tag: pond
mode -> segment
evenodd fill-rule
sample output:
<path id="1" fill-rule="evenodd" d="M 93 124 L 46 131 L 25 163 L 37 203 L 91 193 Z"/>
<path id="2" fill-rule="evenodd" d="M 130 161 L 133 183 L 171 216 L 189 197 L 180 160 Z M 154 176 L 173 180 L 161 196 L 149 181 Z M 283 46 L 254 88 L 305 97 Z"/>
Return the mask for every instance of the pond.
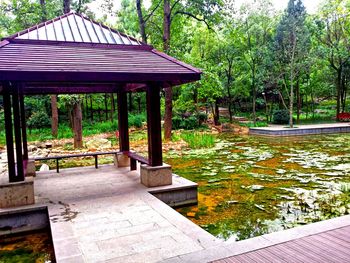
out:
<path id="1" fill-rule="evenodd" d="M 0 262 L 9 263 L 48 263 L 55 262 L 54 256 L 54 252 L 50 235 L 47 231 L 39 231 L 41 232 L 36 232 L 24 234 L 19 234 L 6 237 L 0 237 Z"/>
<path id="2" fill-rule="evenodd" d="M 350 134 L 306 136 L 291 138 L 273 138 L 222 134 L 216 138 L 215 148 L 191 150 L 187 149 L 180 152 L 168 152 L 165 159 L 173 168 L 174 172 L 199 184 L 199 205 L 178 209 L 178 211 L 215 236 L 221 239 L 241 240 L 301 225 L 319 221 L 343 215 L 350 214 Z"/>

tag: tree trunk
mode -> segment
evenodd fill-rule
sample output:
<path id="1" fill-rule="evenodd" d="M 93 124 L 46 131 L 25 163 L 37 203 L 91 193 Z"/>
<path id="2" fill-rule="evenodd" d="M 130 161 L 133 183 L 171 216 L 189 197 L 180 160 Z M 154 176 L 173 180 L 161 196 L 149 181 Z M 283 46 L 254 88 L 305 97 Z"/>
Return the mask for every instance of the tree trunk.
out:
<path id="1" fill-rule="evenodd" d="M 293 70 L 294 70 L 292 67 L 290 74 L 290 83 L 291 81 L 290 88 L 290 99 L 289 112 L 290 116 L 289 123 L 290 128 L 293 128 L 293 111 L 294 95 L 294 88 L 293 83 L 294 79 L 294 75 Z"/>
<path id="2" fill-rule="evenodd" d="M 220 117 L 219 106 L 218 99 L 216 99 L 215 104 L 215 109 L 213 113 L 214 121 L 214 125 L 218 126 L 219 124 L 220 126 L 220 120 L 219 122 Z"/>
<path id="3" fill-rule="evenodd" d="M 105 121 L 108 121 L 108 106 L 107 99 L 107 95 L 105 92 L 104 97 L 105 111 Z"/>
<path id="4" fill-rule="evenodd" d="M 129 108 L 129 109 L 130 114 L 133 110 L 133 103 L 132 92 L 129 92 L 128 94 Z"/>
<path id="5" fill-rule="evenodd" d="M 73 107 L 72 115 L 73 119 L 73 124 L 74 142 L 74 148 L 80 148 L 83 146 L 82 135 L 82 115 L 81 106 L 80 102 L 78 103 L 76 103 Z"/>
<path id="6" fill-rule="evenodd" d="M 168 87 L 164 89 L 165 93 L 165 105 L 164 126 L 164 139 L 167 140 L 171 140 L 172 122 L 172 88 Z M 170 0 L 164 0 L 164 10 L 163 31 L 163 49 L 165 53 L 169 53 L 170 45 L 170 35 L 171 21 L 171 17 Z"/>
<path id="7" fill-rule="evenodd" d="M 255 85 L 255 77 L 253 77 L 253 81 L 252 85 L 253 95 L 252 107 L 253 123 L 255 127 L 256 125 L 256 101 L 257 93 Z"/>
<path id="8" fill-rule="evenodd" d="M 70 8 L 71 4 L 71 0 L 63 0 L 63 13 L 65 14 L 70 12 L 71 10 Z"/>
<path id="9" fill-rule="evenodd" d="M 111 103 L 111 107 L 110 118 L 111 122 L 114 122 L 114 120 L 115 106 L 114 95 L 112 92 L 110 95 Z"/>
<path id="10" fill-rule="evenodd" d="M 90 95 L 90 114 L 91 122 L 93 122 L 94 118 L 93 108 L 92 103 L 92 95 Z"/>
<path id="11" fill-rule="evenodd" d="M 58 116 L 57 99 L 57 95 L 51 95 L 51 109 L 52 113 L 51 128 L 52 136 L 55 138 L 57 138 L 58 132 Z"/>
<path id="12" fill-rule="evenodd" d="M 147 43 L 147 36 L 145 30 L 145 23 L 142 12 L 142 1 L 140 0 L 136 0 L 136 6 L 137 12 L 139 23 L 139 29 L 142 39 L 143 42 L 146 43 Z"/>
<path id="13" fill-rule="evenodd" d="M 164 138 L 165 140 L 169 140 L 171 139 L 172 123 L 172 98 L 173 96 L 171 87 L 167 87 L 166 89 L 165 87 L 165 105 L 164 124 Z"/>
<path id="14" fill-rule="evenodd" d="M 300 83 L 298 78 L 296 85 L 296 89 L 297 103 L 297 124 L 299 124 L 300 120 L 301 106 L 301 102 L 300 87 Z"/>
<path id="15" fill-rule="evenodd" d="M 341 104 L 341 80 L 342 70 L 340 67 L 337 71 L 337 81 L 336 85 L 337 91 L 337 99 L 336 116 L 338 122 L 339 120 L 339 118 L 338 117 L 340 112 Z"/>

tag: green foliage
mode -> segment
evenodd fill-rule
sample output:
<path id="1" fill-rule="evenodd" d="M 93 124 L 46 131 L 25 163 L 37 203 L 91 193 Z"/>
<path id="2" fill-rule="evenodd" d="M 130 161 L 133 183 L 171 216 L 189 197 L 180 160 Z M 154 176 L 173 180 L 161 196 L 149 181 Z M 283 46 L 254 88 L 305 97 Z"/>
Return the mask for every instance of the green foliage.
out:
<path id="1" fill-rule="evenodd" d="M 183 118 L 179 116 L 176 116 L 172 118 L 173 129 L 180 129 L 191 130 L 199 127 L 200 126 L 198 121 L 196 117 L 192 116 L 186 117 L 188 118 Z"/>
<path id="2" fill-rule="evenodd" d="M 188 146 L 192 149 L 206 148 L 210 148 L 214 146 L 215 144 L 215 139 L 213 135 L 212 134 L 202 133 L 196 133 L 198 132 L 191 133 L 187 133 L 187 132 L 181 134 L 181 138 L 186 142 L 187 142 Z"/>
<path id="3" fill-rule="evenodd" d="M 275 124 L 288 124 L 289 122 L 289 111 L 284 109 L 282 110 L 278 110 L 274 111 L 272 121 Z"/>
<path id="4" fill-rule="evenodd" d="M 189 116 L 183 117 L 176 115 L 172 118 L 172 121 L 173 129 L 179 129 L 192 130 L 201 127 L 208 117 L 207 114 L 203 113 L 197 113 L 197 114 Z"/>
<path id="5" fill-rule="evenodd" d="M 141 128 L 143 124 L 143 122 L 146 122 L 146 115 L 144 114 L 138 114 L 132 115 L 134 114 L 129 114 L 128 119 L 128 123 L 130 128 L 131 127 Z"/>
<path id="6" fill-rule="evenodd" d="M 50 119 L 47 114 L 47 113 L 42 111 L 38 111 L 33 113 L 28 120 L 27 123 L 29 129 L 35 129 L 33 128 L 39 129 L 39 130 L 43 128 L 48 127 L 51 125 Z"/>

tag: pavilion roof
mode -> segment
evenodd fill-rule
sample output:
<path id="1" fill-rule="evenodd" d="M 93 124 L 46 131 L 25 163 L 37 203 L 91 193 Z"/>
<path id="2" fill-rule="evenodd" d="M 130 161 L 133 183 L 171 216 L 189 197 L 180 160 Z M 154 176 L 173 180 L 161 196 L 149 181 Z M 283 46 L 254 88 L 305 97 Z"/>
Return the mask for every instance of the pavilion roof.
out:
<path id="1" fill-rule="evenodd" d="M 193 67 L 154 49 L 153 47 L 92 20 L 77 13 L 69 13 L 22 31 L 3 39 L 0 43 L 0 81 L 45 82 L 77 82 L 132 83 L 165 82 L 169 85 L 177 85 L 199 80 L 201 71 Z"/>

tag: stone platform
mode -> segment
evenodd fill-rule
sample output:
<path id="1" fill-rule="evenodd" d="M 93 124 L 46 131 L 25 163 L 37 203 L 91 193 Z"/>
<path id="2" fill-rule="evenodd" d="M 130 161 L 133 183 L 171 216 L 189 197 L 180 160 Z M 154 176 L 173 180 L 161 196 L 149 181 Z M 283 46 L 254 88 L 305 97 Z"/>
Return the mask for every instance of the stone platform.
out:
<path id="1" fill-rule="evenodd" d="M 295 128 L 288 128 L 287 125 L 272 125 L 268 127 L 253 127 L 249 129 L 249 135 L 276 136 L 299 136 L 308 135 L 323 134 L 342 133 L 346 133 L 350 132 L 350 123 L 330 123 L 328 124 L 302 125 L 295 125 Z"/>
<path id="2" fill-rule="evenodd" d="M 96 170 L 92 167 L 64 169 L 58 174 L 53 171 L 37 173 L 35 180 L 35 194 L 37 204 L 43 204 L 48 206 L 51 224 L 52 234 L 56 255 L 57 262 L 124 262 L 156 262 L 180 255 L 203 250 L 218 244 L 221 242 L 148 192 L 164 193 L 171 186 L 148 188 L 140 184 L 139 171 L 129 171 L 129 167 L 116 169 L 113 165 L 105 165 Z M 187 187 L 196 186 L 174 176 L 174 189 L 180 190 Z"/>

